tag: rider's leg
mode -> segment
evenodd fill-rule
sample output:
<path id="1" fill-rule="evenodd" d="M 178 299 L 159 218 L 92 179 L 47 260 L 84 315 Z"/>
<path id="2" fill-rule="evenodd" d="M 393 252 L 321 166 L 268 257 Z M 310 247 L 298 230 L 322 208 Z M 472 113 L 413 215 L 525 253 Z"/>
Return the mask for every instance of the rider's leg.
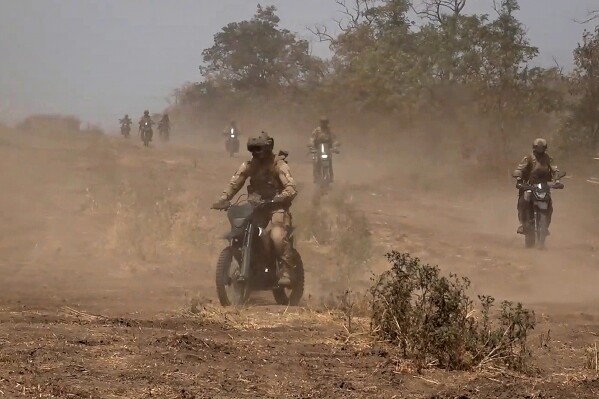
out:
<path id="1" fill-rule="evenodd" d="M 295 267 L 293 251 L 289 239 L 289 232 L 291 225 L 291 215 L 285 211 L 278 211 L 273 213 L 269 227 L 270 229 L 270 237 L 272 241 L 277 258 L 281 261 L 282 271 L 280 282 L 289 282 L 289 272 Z"/>
<path id="2" fill-rule="evenodd" d="M 528 200 L 527 202 L 524 196 L 524 193 L 521 193 L 518 198 L 517 207 L 518 213 L 518 217 L 520 224 L 517 231 L 518 234 L 524 234 L 524 227 L 527 222 L 527 218 Z"/>
<path id="3" fill-rule="evenodd" d="M 549 230 L 549 227 L 551 223 L 553 211 L 552 199 L 549 199 L 547 213 L 547 229 Z M 547 231 L 548 235 L 549 233 L 549 231 Z"/>

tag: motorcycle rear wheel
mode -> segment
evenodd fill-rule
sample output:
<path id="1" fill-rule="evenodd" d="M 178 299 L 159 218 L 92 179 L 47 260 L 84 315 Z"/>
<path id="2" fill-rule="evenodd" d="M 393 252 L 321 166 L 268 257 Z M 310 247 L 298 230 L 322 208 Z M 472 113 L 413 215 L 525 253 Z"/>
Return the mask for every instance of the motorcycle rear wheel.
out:
<path id="1" fill-rule="evenodd" d="M 234 255 L 234 251 L 232 247 L 227 247 L 222 250 L 217 262 L 216 271 L 216 283 L 217 295 L 222 306 L 241 305 L 245 304 L 249 300 L 250 292 L 247 282 L 240 282 L 236 279 L 241 274 L 240 257 Z"/>
<path id="2" fill-rule="evenodd" d="M 300 255 L 298 251 L 294 249 L 295 265 L 291 278 L 292 288 L 279 287 L 272 290 L 274 298 L 277 304 L 287 306 L 298 306 L 303 295 L 305 279 L 304 266 Z"/>

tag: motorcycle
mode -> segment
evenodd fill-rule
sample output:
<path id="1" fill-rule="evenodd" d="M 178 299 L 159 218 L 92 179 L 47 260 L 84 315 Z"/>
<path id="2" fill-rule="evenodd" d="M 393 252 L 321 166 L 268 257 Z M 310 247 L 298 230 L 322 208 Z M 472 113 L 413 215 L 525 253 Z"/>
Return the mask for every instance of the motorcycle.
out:
<path id="1" fill-rule="evenodd" d="M 226 212 L 231 228 L 230 232 L 224 237 L 228 242 L 228 246 L 222 250 L 218 259 L 216 270 L 216 287 L 219 301 L 222 306 L 241 305 L 247 302 L 252 292 L 257 291 L 271 291 L 277 304 L 284 305 L 297 306 L 302 298 L 304 287 L 304 267 L 299 253 L 293 246 L 293 233 L 289 238 L 295 260 L 295 267 L 291 273 L 289 285 L 279 285 L 281 265 L 271 248 L 270 252 L 265 246 L 262 237 L 269 220 L 270 210 L 274 203 L 270 200 L 256 204 L 248 202 L 239 205 L 239 199 L 236 204 L 230 205 Z"/>
<path id="2" fill-rule="evenodd" d="M 150 141 L 152 140 L 153 133 L 150 121 L 144 121 L 141 126 L 141 130 L 140 132 L 141 138 L 144 144 L 144 146 L 148 146 Z"/>
<path id="3" fill-rule="evenodd" d="M 228 136 L 225 144 L 225 148 L 228 153 L 229 153 L 230 157 L 231 157 L 235 156 L 233 155 L 239 152 L 239 143 L 238 134 L 236 130 L 237 129 L 231 128 L 228 134 Z"/>
<path id="4" fill-rule="evenodd" d="M 334 153 L 339 154 L 339 149 L 333 148 L 331 144 L 327 142 L 318 144 L 317 149 L 311 148 L 311 152 L 313 157 L 313 162 L 317 163 L 318 167 L 317 183 L 321 188 L 326 189 L 332 183 L 333 177 L 332 154 Z"/>
<path id="5" fill-rule="evenodd" d="M 560 182 L 542 182 L 544 183 L 533 184 L 519 183 L 517 188 L 524 191 L 524 200 L 528 203 L 527 220 L 524 225 L 525 245 L 526 248 L 532 248 L 536 246 L 540 249 L 544 249 L 546 238 L 548 234 L 549 219 L 548 210 L 551 199 L 551 189 L 563 189 L 564 185 Z M 558 178 L 565 176 L 565 172 L 560 172 Z"/>
<path id="6" fill-rule="evenodd" d="M 125 138 L 129 138 L 130 136 L 131 127 L 130 124 L 122 124 L 121 127 L 121 133 Z"/>

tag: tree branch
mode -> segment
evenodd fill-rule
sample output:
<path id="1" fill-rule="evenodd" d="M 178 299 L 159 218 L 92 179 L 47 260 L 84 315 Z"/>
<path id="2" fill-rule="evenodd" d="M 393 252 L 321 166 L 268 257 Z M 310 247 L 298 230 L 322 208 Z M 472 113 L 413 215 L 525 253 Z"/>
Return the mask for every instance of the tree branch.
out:
<path id="1" fill-rule="evenodd" d="M 580 24 L 585 24 L 597 19 L 599 19 L 599 10 L 591 10 L 593 11 L 588 11 L 586 19 L 582 20 L 574 19 L 574 21 Z"/>
<path id="2" fill-rule="evenodd" d="M 467 0 L 422 0 L 421 5 L 424 9 L 418 10 L 411 4 L 410 6 L 416 14 L 425 19 L 444 25 L 446 19 L 444 15 L 448 13 L 454 16 L 460 15 L 464 8 Z"/>
<path id="3" fill-rule="evenodd" d="M 327 27 L 324 25 L 317 25 L 312 28 L 308 27 L 307 30 L 319 39 L 320 42 L 327 42 L 332 43 L 335 41 L 335 37 L 329 33 Z"/>

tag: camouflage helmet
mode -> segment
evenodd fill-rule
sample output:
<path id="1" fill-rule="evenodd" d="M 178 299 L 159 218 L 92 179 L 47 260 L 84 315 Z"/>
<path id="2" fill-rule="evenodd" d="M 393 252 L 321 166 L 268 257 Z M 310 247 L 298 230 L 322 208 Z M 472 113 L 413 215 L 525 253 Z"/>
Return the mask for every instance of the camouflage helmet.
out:
<path id="1" fill-rule="evenodd" d="M 147 110 L 145 110 L 144 113 L 145 116 L 148 116 L 149 115 L 149 111 Z"/>
<path id="2" fill-rule="evenodd" d="M 532 144 L 533 151 L 537 152 L 542 153 L 546 151 L 548 147 L 547 142 L 544 138 L 538 138 L 533 141 L 533 146 Z"/>
<path id="3" fill-rule="evenodd" d="M 262 131 L 261 134 L 256 137 L 251 137 L 248 139 L 247 146 L 248 151 L 253 153 L 255 152 L 259 152 L 263 150 L 267 150 L 271 151 L 274 147 L 274 139 L 267 134 L 266 132 Z"/>
<path id="4" fill-rule="evenodd" d="M 329 124 L 329 120 L 327 116 L 321 116 L 319 121 L 321 125 L 327 125 Z"/>

